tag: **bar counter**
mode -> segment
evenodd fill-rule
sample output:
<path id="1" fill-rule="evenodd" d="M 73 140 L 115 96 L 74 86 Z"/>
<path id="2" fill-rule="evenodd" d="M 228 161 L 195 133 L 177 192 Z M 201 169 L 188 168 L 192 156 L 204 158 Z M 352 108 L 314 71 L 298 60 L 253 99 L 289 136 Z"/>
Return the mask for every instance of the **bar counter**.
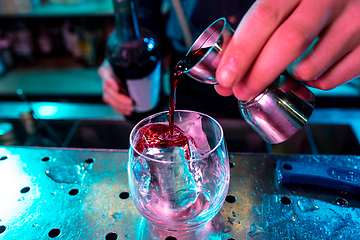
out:
<path id="1" fill-rule="evenodd" d="M 228 194 L 221 210 L 211 222 L 191 232 L 178 232 L 161 230 L 151 225 L 142 217 L 133 204 L 127 183 L 127 150 L 102 150 L 59 148 L 17 147 L 2 147 L 0 149 L 0 239 L 67 239 L 71 240 L 98 239 L 162 239 L 166 240 L 185 239 L 217 239 L 221 240 L 260 239 L 339 239 L 360 238 L 360 199 L 356 193 L 359 182 L 360 156 L 350 155 L 306 155 L 230 153 L 231 180 Z M 279 160 L 286 161 L 288 165 L 283 165 L 286 170 L 289 163 L 301 162 L 306 165 L 311 163 L 338 166 L 350 171 L 333 171 L 334 181 L 343 180 L 353 186 L 351 194 L 340 189 L 347 189 L 346 183 L 339 187 L 334 185 L 334 189 L 303 184 L 283 184 L 279 182 Z M 321 181 L 315 175 L 313 185 L 321 185 Z"/>

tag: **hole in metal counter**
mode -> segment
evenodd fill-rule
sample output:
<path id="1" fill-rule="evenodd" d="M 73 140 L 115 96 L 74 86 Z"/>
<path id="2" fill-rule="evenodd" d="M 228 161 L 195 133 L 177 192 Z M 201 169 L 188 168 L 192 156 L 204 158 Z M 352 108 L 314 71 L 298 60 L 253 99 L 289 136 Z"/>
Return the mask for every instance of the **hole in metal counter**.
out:
<path id="1" fill-rule="evenodd" d="M 30 187 L 25 187 L 20 190 L 20 191 L 22 194 L 26 193 L 30 191 Z"/>
<path id="2" fill-rule="evenodd" d="M 348 201 L 346 199 L 342 198 L 337 198 L 336 201 L 336 205 L 343 206 L 348 206 Z"/>
<path id="3" fill-rule="evenodd" d="M 130 193 L 128 192 L 122 192 L 119 194 L 119 198 L 124 199 L 126 199 L 130 197 Z"/>
<path id="4" fill-rule="evenodd" d="M 235 163 L 233 162 L 229 162 L 229 164 L 230 168 L 231 168 L 235 167 Z"/>
<path id="5" fill-rule="evenodd" d="M 169 236 L 164 239 L 166 240 L 176 240 L 178 239 L 172 236 Z"/>
<path id="6" fill-rule="evenodd" d="M 51 230 L 50 230 L 48 234 L 48 235 L 50 238 L 54 238 L 60 235 L 61 231 L 59 230 L 61 229 L 55 228 Z"/>
<path id="7" fill-rule="evenodd" d="M 46 162 L 50 160 L 50 157 L 45 157 L 41 159 L 43 160 L 41 161 Z"/>
<path id="8" fill-rule="evenodd" d="M 95 159 L 93 158 L 87 158 L 85 161 L 85 163 L 91 164 L 91 163 L 95 162 Z"/>
<path id="9" fill-rule="evenodd" d="M 114 232 L 111 232 L 107 234 L 105 238 L 107 240 L 116 240 L 118 238 L 118 234 Z"/>
<path id="10" fill-rule="evenodd" d="M 78 194 L 79 192 L 79 190 L 77 189 L 73 189 L 69 191 L 69 195 L 73 196 Z"/>
<path id="11" fill-rule="evenodd" d="M 225 201 L 229 203 L 233 203 L 236 202 L 237 198 L 236 197 L 232 195 L 228 195 L 227 197 L 226 195 Z"/>
<path id="12" fill-rule="evenodd" d="M 293 202 L 292 201 L 289 197 L 283 196 L 285 197 L 281 197 L 280 201 L 282 204 L 289 205 Z"/>
<path id="13" fill-rule="evenodd" d="M 2 156 L 0 159 L 0 161 L 6 160 L 8 157 L 6 156 Z"/>
<path id="14" fill-rule="evenodd" d="M 6 228 L 4 225 L 0 225 L 0 234 L 4 232 L 5 232 Z"/>

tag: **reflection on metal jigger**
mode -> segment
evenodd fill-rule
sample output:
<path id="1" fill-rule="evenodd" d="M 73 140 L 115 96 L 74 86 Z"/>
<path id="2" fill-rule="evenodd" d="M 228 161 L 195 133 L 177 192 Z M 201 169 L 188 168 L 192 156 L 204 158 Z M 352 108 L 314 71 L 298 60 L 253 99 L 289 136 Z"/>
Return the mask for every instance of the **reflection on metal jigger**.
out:
<path id="1" fill-rule="evenodd" d="M 246 121 L 267 143 L 274 144 L 280 143 L 285 141 L 291 137 L 306 124 L 312 113 L 315 106 L 315 98 L 312 92 L 301 83 L 291 78 L 282 75 L 265 90 L 252 100 L 245 102 L 239 100 L 239 107 L 242 115 Z"/>

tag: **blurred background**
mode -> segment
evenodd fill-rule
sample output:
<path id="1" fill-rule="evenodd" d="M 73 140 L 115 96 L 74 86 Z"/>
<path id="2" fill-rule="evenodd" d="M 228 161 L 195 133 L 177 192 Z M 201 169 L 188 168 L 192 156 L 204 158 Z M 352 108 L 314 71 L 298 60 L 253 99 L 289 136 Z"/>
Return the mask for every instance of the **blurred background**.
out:
<path id="1" fill-rule="evenodd" d="M 102 102 L 101 81 L 97 73 L 97 69 L 105 58 L 105 43 L 114 26 L 112 0 L 0 0 L 0 145 L 29 145 L 82 148 L 128 149 L 128 137 L 133 125 Z M 316 108 L 306 127 L 285 143 L 269 146 L 248 126 L 239 113 L 238 118 L 230 119 L 216 119 L 222 124 L 230 152 L 298 153 L 307 154 L 360 154 L 360 78 L 330 91 L 312 90 L 316 97 Z M 36 119 L 29 119 L 28 111 L 33 111 Z M 36 136 L 37 140 L 28 140 Z"/>

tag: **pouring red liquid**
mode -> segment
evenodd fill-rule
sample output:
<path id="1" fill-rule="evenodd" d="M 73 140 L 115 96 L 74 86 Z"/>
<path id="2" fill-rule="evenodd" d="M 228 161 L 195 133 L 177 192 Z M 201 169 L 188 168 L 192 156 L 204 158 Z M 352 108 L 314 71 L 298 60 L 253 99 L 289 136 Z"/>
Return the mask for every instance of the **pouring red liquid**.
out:
<path id="1" fill-rule="evenodd" d="M 209 49 L 210 48 L 200 48 L 189 53 L 184 60 L 180 60 L 171 72 L 170 79 L 170 83 L 171 87 L 170 91 L 169 108 L 169 124 L 150 124 L 141 129 L 139 133 L 143 136 L 138 141 L 135 148 L 142 154 L 146 149 L 154 147 L 160 148 L 183 147 L 185 154 L 185 159 L 190 159 L 190 155 L 189 151 L 188 140 L 194 142 L 194 139 L 190 136 L 186 134 L 178 127 L 174 125 L 174 117 L 176 102 L 176 90 L 180 79 L 183 73 L 198 62 L 199 62 Z"/>

